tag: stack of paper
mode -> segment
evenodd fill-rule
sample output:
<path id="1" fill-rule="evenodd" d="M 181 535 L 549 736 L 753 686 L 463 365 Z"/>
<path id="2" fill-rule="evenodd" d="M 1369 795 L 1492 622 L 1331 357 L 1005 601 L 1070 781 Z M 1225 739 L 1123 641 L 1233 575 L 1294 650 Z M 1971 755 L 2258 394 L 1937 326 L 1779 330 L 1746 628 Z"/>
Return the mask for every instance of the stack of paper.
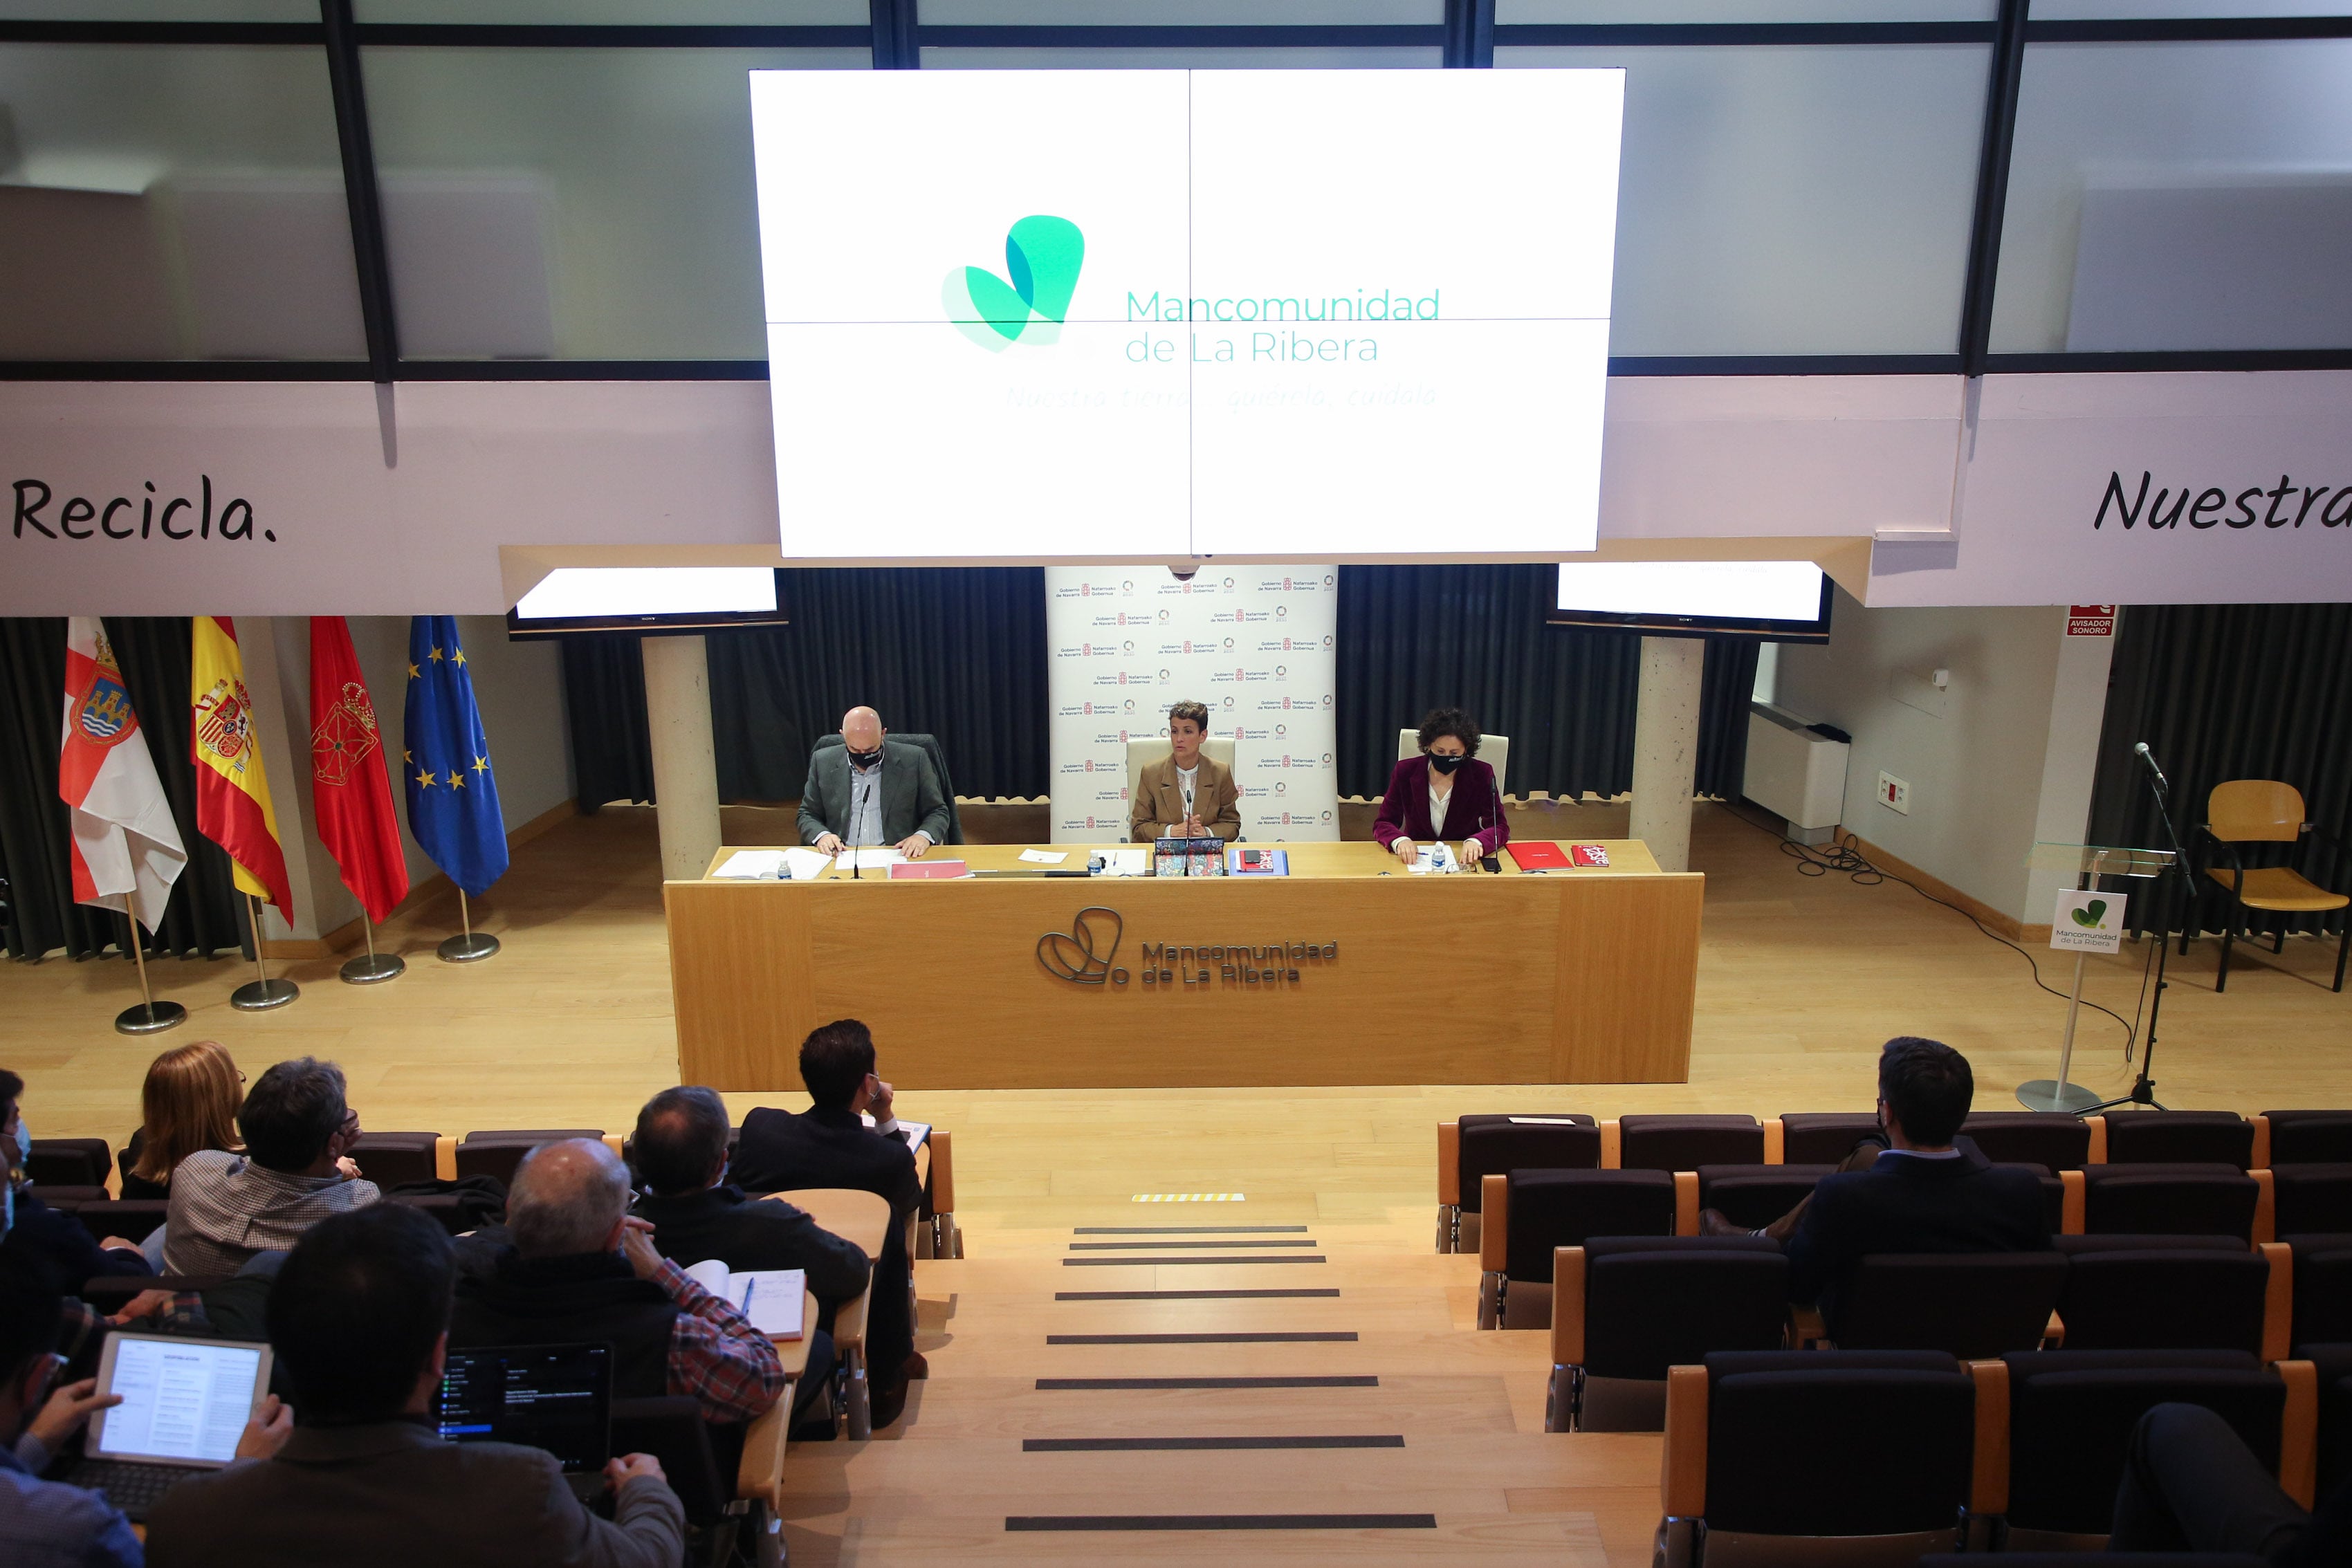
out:
<path id="1" fill-rule="evenodd" d="M 786 852 L 771 850 L 743 850 L 734 853 L 710 874 L 715 879 L 741 880 L 771 880 L 779 878 L 786 861 Z"/>
<path id="2" fill-rule="evenodd" d="M 1454 873 L 1459 867 L 1451 846 L 1445 843 L 1441 842 L 1422 846 L 1419 850 L 1415 862 L 1409 869 L 1412 874 L 1443 874 Z"/>
<path id="3" fill-rule="evenodd" d="M 845 875 L 855 867 L 867 871 L 884 870 L 901 862 L 905 857 L 896 848 L 869 846 L 845 850 L 835 859 L 837 871 Z"/>
<path id="4" fill-rule="evenodd" d="M 829 857 L 815 850 L 805 848 L 794 848 L 783 852 L 783 858 L 788 873 L 793 880 L 812 880 L 820 876 L 830 862 Z"/>
<path id="5" fill-rule="evenodd" d="M 1150 874 L 1150 851 L 1145 846 L 1106 847 L 1098 852 L 1104 863 L 1097 875 L 1118 877 L 1143 877 Z"/>

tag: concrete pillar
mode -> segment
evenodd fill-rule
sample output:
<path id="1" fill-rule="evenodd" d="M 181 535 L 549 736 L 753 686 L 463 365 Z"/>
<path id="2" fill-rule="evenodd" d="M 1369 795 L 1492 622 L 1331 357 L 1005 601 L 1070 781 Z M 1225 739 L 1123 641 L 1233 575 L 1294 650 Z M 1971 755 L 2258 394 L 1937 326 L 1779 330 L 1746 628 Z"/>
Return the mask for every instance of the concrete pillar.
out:
<path id="1" fill-rule="evenodd" d="M 1643 637 L 1639 684 L 1630 835 L 1645 841 L 1663 871 L 1687 871 L 1700 715 L 1705 643 L 1697 638 Z"/>
<path id="2" fill-rule="evenodd" d="M 722 841 L 716 779 L 712 724 L 705 640 L 699 636 L 647 636 L 641 641 L 664 880 L 693 880 L 701 877 Z"/>

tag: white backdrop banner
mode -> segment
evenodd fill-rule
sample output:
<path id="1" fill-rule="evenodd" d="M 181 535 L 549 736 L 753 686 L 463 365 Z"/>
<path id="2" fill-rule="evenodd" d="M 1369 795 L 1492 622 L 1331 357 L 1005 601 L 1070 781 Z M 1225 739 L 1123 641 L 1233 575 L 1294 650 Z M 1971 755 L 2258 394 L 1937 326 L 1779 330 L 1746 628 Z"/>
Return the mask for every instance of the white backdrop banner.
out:
<path id="1" fill-rule="evenodd" d="M 1244 834 L 1253 841 L 1338 840 L 1334 712 L 1337 568 L 1325 565 L 1205 568 L 1191 581 L 1178 581 L 1163 567 L 1051 567 L 1045 570 L 1051 704 L 1051 815 L 1055 842 L 1120 841 L 1128 822 L 1127 741 L 1165 735 L 1167 709 L 1178 700 L 1198 700 L 1210 709 L 1210 735 L 1234 739 Z"/>

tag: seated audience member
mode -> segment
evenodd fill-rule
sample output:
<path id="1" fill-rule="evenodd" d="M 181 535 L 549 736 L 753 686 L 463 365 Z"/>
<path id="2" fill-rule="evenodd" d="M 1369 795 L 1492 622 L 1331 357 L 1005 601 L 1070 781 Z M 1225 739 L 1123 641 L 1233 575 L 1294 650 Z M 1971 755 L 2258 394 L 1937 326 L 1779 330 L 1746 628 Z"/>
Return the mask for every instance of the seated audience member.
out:
<path id="1" fill-rule="evenodd" d="M 1416 737 L 1421 755 L 1396 762 L 1372 830 L 1377 841 L 1408 865 L 1415 862 L 1420 846 L 1454 837 L 1460 841 L 1459 862 L 1467 867 L 1499 851 L 1510 838 L 1498 782 L 1490 765 L 1475 760 L 1483 737 L 1475 724 L 1460 708 L 1434 708 L 1424 718 Z"/>
<path id="2" fill-rule="evenodd" d="M 2307 1512 L 2279 1488 L 2273 1476 L 2220 1415 L 2201 1406 L 2168 1402 L 2147 1412 L 2134 1432 L 2118 1490 L 2108 1548 L 2113 1553 L 2172 1552 L 2247 1553 L 2264 1559 L 2275 1568 L 2312 1568 L 2352 1563 L 2352 1480 L 2338 1485 L 2315 1513 Z"/>
<path id="3" fill-rule="evenodd" d="M 1759 1232 L 1786 1242 L 1791 1301 L 1820 1303 L 1828 1316 L 1836 1293 L 1864 1256 L 1875 1253 L 1966 1253 L 2047 1249 L 2050 1243 L 2041 1183 L 2031 1170 L 1993 1167 L 1969 1140 L 1956 1136 L 1973 1102 L 1973 1076 L 1965 1056 L 1947 1045 L 1913 1036 L 1888 1040 L 1880 1059 L 1878 1117 L 1889 1147 L 1874 1152 L 1867 1143 L 1857 1149 L 1847 1169 L 1827 1176 L 1792 1213 Z M 1702 1217 L 1704 1231 L 1719 1234 L 1729 1228 L 1712 1209 Z"/>
<path id="4" fill-rule="evenodd" d="M 707 1421 L 746 1422 L 771 1409 L 785 1387 L 784 1373 L 774 1345 L 733 1307 L 707 1291 L 654 1248 L 652 1225 L 628 1215 L 629 1184 L 624 1164 L 602 1141 L 578 1139 L 541 1145 L 523 1159 L 509 1188 L 507 1214 L 508 1240 L 484 1268 L 464 1270 L 457 1282 L 450 1343 L 465 1347 L 604 1342 L 613 1345 L 616 1397 L 685 1396 L 697 1400 Z"/>
<path id="5" fill-rule="evenodd" d="M 63 1300 L 44 1271 L 21 1258 L 0 1254 L 0 1560 L 13 1568 L 136 1568 L 144 1561 L 142 1547 L 128 1521 L 99 1493 L 38 1479 L 41 1472 L 92 1411 L 121 1402 L 119 1397 L 96 1398 L 93 1380 L 58 1385 L 58 1350 L 65 1317 Z"/>
<path id="6" fill-rule="evenodd" d="M 184 1158 L 202 1149 L 237 1153 L 236 1118 L 245 1092 L 243 1079 L 227 1050 L 216 1040 L 193 1041 L 161 1053 L 150 1066 L 142 1091 L 142 1124 L 131 1137 L 128 1151 L 131 1162 L 121 1180 L 121 1197 L 127 1200 L 168 1198 L 173 1172 Z"/>
<path id="7" fill-rule="evenodd" d="M 419 1211 L 384 1204 L 322 1219 L 294 1246 L 268 1301 L 268 1338 L 292 1392 L 292 1413 L 250 1427 L 237 1464 L 180 1484 L 154 1507 L 148 1532 L 150 1560 L 157 1565 L 235 1563 L 252 1568 L 671 1568 L 683 1559 L 684 1511 L 654 1458 L 637 1453 L 612 1460 L 606 1472 L 615 1492 L 611 1521 L 597 1518 L 569 1490 L 554 1457 L 541 1449 L 495 1442 L 449 1443 L 435 1431 L 430 1401 L 445 1365 L 453 1273 L 451 1245 L 439 1224 Z"/>
<path id="8" fill-rule="evenodd" d="M 1129 841 L 1141 842 L 1166 836 L 1234 840 L 1241 828 L 1237 789 L 1230 770 L 1202 754 L 1202 743 L 1207 734 L 1208 708 L 1198 701 L 1179 701 L 1169 708 L 1170 757 L 1140 769 L 1130 814 Z"/>
<path id="9" fill-rule="evenodd" d="M 849 846 L 892 846 L 913 860 L 949 836 L 950 814 L 947 795 L 930 757 L 916 745 L 887 742 L 881 720 L 873 708 L 852 708 L 841 721 L 842 747 L 821 747 L 813 753 L 797 820 L 803 842 L 832 855 Z"/>
<path id="10" fill-rule="evenodd" d="M 876 1075 L 876 1051 L 869 1030 L 862 1022 L 845 1019 L 820 1027 L 805 1039 L 799 1054 L 799 1069 L 814 1103 L 809 1112 L 796 1114 L 772 1108 L 754 1109 L 744 1120 L 732 1166 L 737 1184 L 749 1192 L 761 1193 L 813 1187 L 850 1187 L 876 1193 L 889 1201 L 892 1214 L 880 1255 L 875 1263 L 866 1333 L 874 1424 L 887 1427 L 904 1407 L 907 1380 L 928 1376 L 927 1364 L 914 1350 L 910 1306 L 911 1264 L 905 1242 L 907 1221 L 919 1207 L 923 1194 L 912 1154 L 892 1114 L 893 1090 Z M 869 1110 L 877 1125 L 868 1130 L 859 1118 Z"/>
<path id="11" fill-rule="evenodd" d="M 25 1084 L 18 1073 L 0 1069 L 0 1166 L 5 1166 L 5 1214 L 0 1214 L 0 1256 L 18 1259 L 39 1271 L 56 1294 L 75 1294 L 83 1281 L 96 1276 L 142 1275 L 153 1272 L 136 1242 L 112 1236 L 100 1244 L 94 1241 L 78 1218 L 48 1208 L 22 1174 L 29 1156 L 31 1140 L 20 1105 Z"/>
<path id="12" fill-rule="evenodd" d="M 181 1275 L 234 1275 L 260 1252 L 288 1249 L 313 1225 L 329 1215 L 373 1205 L 381 1195 L 346 1155 L 360 1134 L 359 1113 L 346 1105 L 344 1075 L 334 1064 L 305 1057 L 275 1064 L 250 1088 L 238 1116 L 245 1153 L 201 1148 L 185 1155 L 173 1171 L 164 1247 L 165 1272 Z"/>
<path id="13" fill-rule="evenodd" d="M 830 1333 L 835 1310 L 866 1287 L 869 1262 L 858 1247 L 821 1228 L 806 1212 L 780 1200 L 748 1201 L 741 1188 L 728 1182 L 728 1112 L 719 1093 L 706 1087 L 692 1086 L 667 1090 L 645 1105 L 636 1122 L 632 1145 L 638 1176 L 648 1193 L 635 1205 L 635 1215 L 653 1225 L 653 1245 L 663 1256 L 687 1267 L 715 1258 L 732 1270 L 800 1270 L 820 1305 L 797 1404 L 813 1403 L 832 1366 Z"/>

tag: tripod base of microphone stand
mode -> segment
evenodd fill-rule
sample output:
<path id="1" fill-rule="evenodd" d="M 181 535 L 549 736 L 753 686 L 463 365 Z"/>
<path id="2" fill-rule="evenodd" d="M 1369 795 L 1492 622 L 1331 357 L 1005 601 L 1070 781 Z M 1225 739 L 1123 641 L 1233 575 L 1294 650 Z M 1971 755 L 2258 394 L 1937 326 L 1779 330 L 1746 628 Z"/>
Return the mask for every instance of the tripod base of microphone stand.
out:
<path id="1" fill-rule="evenodd" d="M 234 990 L 229 1000 L 232 1007 L 242 1011 L 259 1011 L 269 1010 L 292 1003 L 299 995 L 299 987 L 293 982 L 279 977 L 248 982 Z"/>
<path id="2" fill-rule="evenodd" d="M 354 956 L 341 967 L 339 976 L 343 982 L 357 985 L 375 984 L 394 978 L 404 973 L 405 964 L 401 957 L 394 954 L 373 953 Z"/>
<path id="3" fill-rule="evenodd" d="M 119 1014 L 113 1024 L 118 1032 L 134 1036 L 158 1033 L 175 1028 L 186 1020 L 187 1013 L 184 1005 L 169 1000 L 134 1005 Z"/>
<path id="4" fill-rule="evenodd" d="M 2016 1092 L 2017 1100 L 2029 1110 L 2039 1112 L 2060 1112 L 2080 1113 L 2096 1107 L 2100 1103 L 2097 1092 L 2070 1082 L 2062 1083 L 2055 1080 L 2033 1080 L 2020 1085 Z"/>
<path id="5" fill-rule="evenodd" d="M 2090 1111 L 2101 1113 L 2118 1107 L 2137 1105 L 2154 1110 L 2162 1111 L 2167 1109 L 2154 1097 L 2154 1086 L 2152 1081 L 2143 1078 L 2137 1082 L 2126 1094 L 2100 1103 L 2090 1107 Z"/>
<path id="6" fill-rule="evenodd" d="M 443 961 L 453 963 L 466 963 L 478 961 L 495 956 L 500 949 L 499 939 L 486 933 L 475 932 L 447 938 L 436 946 L 436 956 Z"/>

